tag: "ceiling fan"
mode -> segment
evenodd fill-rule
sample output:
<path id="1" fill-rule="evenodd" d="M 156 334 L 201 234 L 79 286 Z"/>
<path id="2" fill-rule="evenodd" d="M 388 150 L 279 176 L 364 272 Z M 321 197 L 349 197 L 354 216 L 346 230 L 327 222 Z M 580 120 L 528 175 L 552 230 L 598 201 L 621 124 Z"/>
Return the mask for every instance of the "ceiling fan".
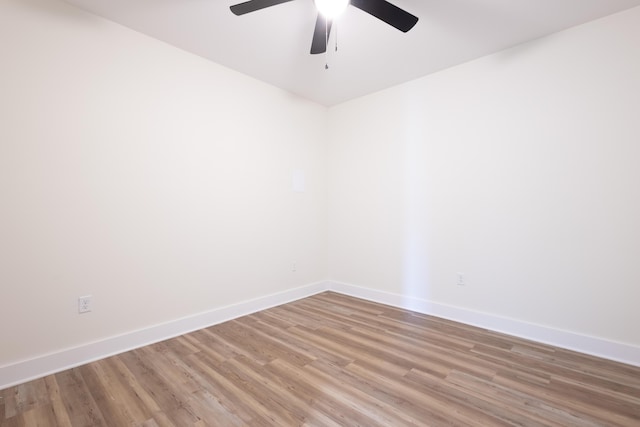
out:
<path id="1" fill-rule="evenodd" d="M 318 14 L 313 35 L 310 53 L 317 54 L 326 52 L 328 37 L 331 27 L 333 17 L 337 16 L 334 12 L 338 13 L 343 10 L 349 4 L 377 18 L 403 32 L 408 32 L 418 21 L 417 17 L 385 0 L 314 0 L 318 10 Z M 241 15 L 294 0 L 250 0 L 229 7 L 235 15 Z"/>

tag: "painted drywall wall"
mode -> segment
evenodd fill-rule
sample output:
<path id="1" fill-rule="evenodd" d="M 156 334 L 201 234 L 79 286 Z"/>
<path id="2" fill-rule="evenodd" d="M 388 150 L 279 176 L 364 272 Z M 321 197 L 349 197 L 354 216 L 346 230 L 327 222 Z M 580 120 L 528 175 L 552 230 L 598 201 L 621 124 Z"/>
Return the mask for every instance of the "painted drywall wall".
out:
<path id="1" fill-rule="evenodd" d="M 0 367 L 186 316 L 313 283 L 326 277 L 326 109 L 55 0 L 0 0 L 0 343 Z M 93 295 L 93 312 L 78 315 L 77 296 Z M 305 192 L 292 192 L 292 172 L 303 171 Z"/>
<path id="2" fill-rule="evenodd" d="M 331 280 L 516 320 L 633 345 L 640 346 L 639 274 L 640 248 L 640 8 L 636 8 L 329 109 L 329 272 Z M 457 285 L 459 272 L 464 274 L 464 286 Z"/>

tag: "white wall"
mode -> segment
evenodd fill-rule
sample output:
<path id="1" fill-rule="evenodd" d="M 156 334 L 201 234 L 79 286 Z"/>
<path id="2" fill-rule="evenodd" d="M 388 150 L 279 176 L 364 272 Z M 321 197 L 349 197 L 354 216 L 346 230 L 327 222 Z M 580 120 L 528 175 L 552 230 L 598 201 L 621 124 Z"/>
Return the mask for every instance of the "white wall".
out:
<path id="1" fill-rule="evenodd" d="M 0 367 L 31 358 L 201 312 L 309 284 L 326 278 L 326 109 L 54 0 L 0 0 Z M 94 296 L 94 312 L 82 316 L 77 314 L 76 297 L 87 294 Z M 305 170 L 306 193 L 292 193 L 291 169 Z M 291 263 L 297 262 L 297 271 L 292 274 Z"/>
<path id="2" fill-rule="evenodd" d="M 332 108 L 329 112 L 329 261 L 330 279 L 376 290 L 632 345 L 640 346 L 640 283 L 638 276 L 640 256 L 640 8 L 636 8 Z M 464 272 L 467 286 L 456 286 L 457 272 Z"/>

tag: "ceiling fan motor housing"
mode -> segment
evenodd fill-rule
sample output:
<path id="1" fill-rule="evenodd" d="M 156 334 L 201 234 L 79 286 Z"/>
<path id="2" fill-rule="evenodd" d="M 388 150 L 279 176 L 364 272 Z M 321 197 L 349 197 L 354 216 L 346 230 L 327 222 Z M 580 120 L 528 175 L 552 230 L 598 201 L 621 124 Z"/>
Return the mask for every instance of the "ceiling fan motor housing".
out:
<path id="1" fill-rule="evenodd" d="M 317 9 L 324 17 L 328 19 L 332 19 L 338 16 L 344 12 L 349 3 L 349 0 L 314 0 Z"/>

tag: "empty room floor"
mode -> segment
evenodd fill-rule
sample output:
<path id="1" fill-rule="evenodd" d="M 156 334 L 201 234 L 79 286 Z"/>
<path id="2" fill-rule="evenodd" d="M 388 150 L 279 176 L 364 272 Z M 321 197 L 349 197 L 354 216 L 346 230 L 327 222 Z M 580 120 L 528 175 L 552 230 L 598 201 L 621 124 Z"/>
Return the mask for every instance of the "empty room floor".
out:
<path id="1" fill-rule="evenodd" d="M 332 292 L 327 292 L 263 311 L 0 391 L 0 426 L 8 426 L 446 426 L 640 426 L 640 368 L 606 360 Z"/>

